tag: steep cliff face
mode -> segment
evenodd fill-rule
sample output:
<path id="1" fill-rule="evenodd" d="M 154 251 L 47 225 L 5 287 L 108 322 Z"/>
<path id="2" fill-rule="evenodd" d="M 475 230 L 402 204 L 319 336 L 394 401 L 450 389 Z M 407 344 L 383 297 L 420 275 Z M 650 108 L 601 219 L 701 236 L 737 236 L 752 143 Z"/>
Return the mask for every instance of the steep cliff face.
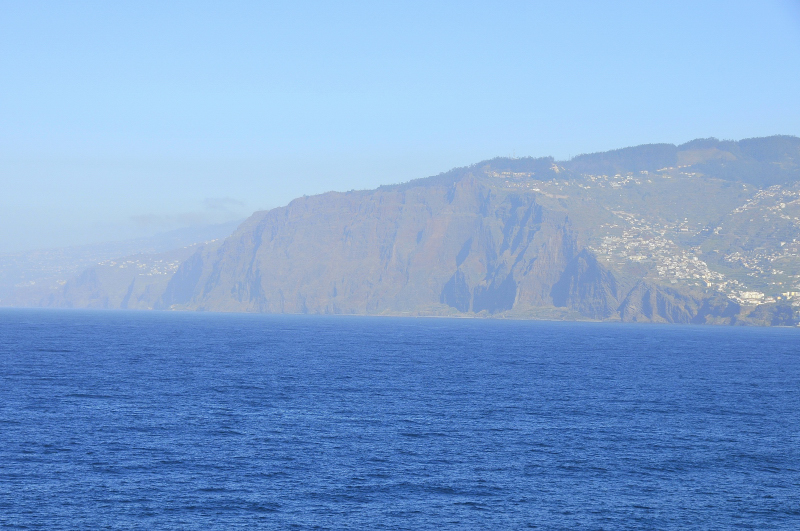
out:
<path id="1" fill-rule="evenodd" d="M 469 174 L 359 192 L 333 193 L 297 199 L 285 207 L 252 215 L 225 241 L 181 249 L 180 255 L 137 257 L 99 264 L 66 284 L 61 291 L 40 302 L 47 306 L 332 314 L 483 315 L 687 323 L 734 323 L 741 307 L 721 295 L 694 294 L 629 276 L 618 277 L 581 243 L 581 229 L 569 218 L 571 210 L 551 200 L 547 207 L 539 201 L 543 196 L 495 187 Z M 170 272 L 165 264 L 181 264 Z"/>
<path id="2" fill-rule="evenodd" d="M 620 304 L 619 311 L 622 320 L 632 322 L 665 322 L 689 324 L 697 316 L 703 302 L 688 294 L 666 287 L 654 285 L 640 280 L 626 296 Z"/>
<path id="3" fill-rule="evenodd" d="M 423 313 L 482 312 L 491 314 L 528 306 L 553 306 L 552 286 L 562 277 L 564 268 L 577 255 L 576 241 L 565 213 L 548 211 L 536 203 L 534 195 L 496 194 L 473 177 L 467 177 L 448 185 L 387 188 L 371 192 L 333 193 L 299 199 L 287 206 L 253 216 L 217 249 L 199 251 L 182 265 L 166 288 L 159 306 L 169 308 L 298 313 Z"/>
<path id="4" fill-rule="evenodd" d="M 560 163 L 551 158 L 493 159 L 428 178 L 369 191 L 330 193 L 297 199 L 285 207 L 252 215 L 226 240 L 177 250 L 175 255 L 139 255 L 100 263 L 35 301 L 46 306 L 338 314 L 453 315 L 712 324 L 796 324 L 800 270 L 798 223 L 800 183 L 797 179 L 800 138 L 778 137 L 734 143 L 702 138 L 682 146 L 652 145 L 581 156 Z M 779 183 L 763 190 L 752 185 Z"/>
<path id="5" fill-rule="evenodd" d="M 567 265 L 558 281 L 552 287 L 551 294 L 554 305 L 560 307 L 569 307 L 582 315 L 597 319 L 605 319 L 617 316 L 618 307 L 618 290 L 617 281 L 612 273 L 605 269 L 589 251 L 583 248 Z"/>
<path id="6" fill-rule="evenodd" d="M 160 302 L 178 265 L 191 256 L 201 245 L 193 245 L 158 254 L 140 254 L 114 260 L 107 260 L 87 269 L 67 282 L 58 290 L 45 295 L 37 301 L 39 306 L 56 307 L 109 309 L 135 309 L 139 310 L 154 309 Z M 201 247 L 208 248 L 218 244 L 210 243 Z"/>

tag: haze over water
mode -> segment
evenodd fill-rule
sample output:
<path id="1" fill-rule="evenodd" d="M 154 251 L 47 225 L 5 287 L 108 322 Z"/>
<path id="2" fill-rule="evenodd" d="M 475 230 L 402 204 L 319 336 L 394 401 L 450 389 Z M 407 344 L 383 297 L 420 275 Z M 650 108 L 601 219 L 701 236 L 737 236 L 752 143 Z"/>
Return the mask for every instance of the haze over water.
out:
<path id="1" fill-rule="evenodd" d="M 0 323 L 0 525 L 16 528 L 239 528 L 254 527 L 316 529 L 542 528 L 547 529 L 792 529 L 800 526 L 800 365 L 796 330 L 502 321 L 66 311 L 1 310 Z"/>

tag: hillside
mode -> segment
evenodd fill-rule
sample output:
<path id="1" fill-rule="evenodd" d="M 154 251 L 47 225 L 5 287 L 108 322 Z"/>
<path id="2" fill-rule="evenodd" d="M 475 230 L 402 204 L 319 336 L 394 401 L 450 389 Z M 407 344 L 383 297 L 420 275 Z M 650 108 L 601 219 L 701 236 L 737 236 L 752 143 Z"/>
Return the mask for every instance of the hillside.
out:
<path id="1" fill-rule="evenodd" d="M 99 264 L 124 261 L 119 258 L 136 256 L 147 262 L 158 260 L 161 253 L 167 253 L 163 258 L 173 263 L 183 255 L 182 249 L 200 242 L 223 239 L 232 233 L 242 221 L 189 227 L 156 234 L 151 237 L 51 249 L 43 249 L 21 252 L 0 254 L 0 306 L 26 305 L 35 304 L 39 299 L 48 298 L 70 279 Z M 112 292 L 116 289 L 107 286 Z"/>
<path id="2" fill-rule="evenodd" d="M 223 242 L 200 246 L 180 258 L 178 267 L 154 279 L 120 271 L 119 262 L 98 264 L 46 296 L 26 301 L 29 305 L 296 313 L 435 315 L 471 315 L 525 318 L 588 319 L 658 322 L 785 325 L 797 323 L 800 280 L 800 138 L 783 136 L 738 141 L 697 140 L 678 146 L 663 144 L 640 146 L 557 161 L 550 158 L 494 159 L 432 177 L 370 190 L 299 198 L 284 207 L 254 214 Z"/>

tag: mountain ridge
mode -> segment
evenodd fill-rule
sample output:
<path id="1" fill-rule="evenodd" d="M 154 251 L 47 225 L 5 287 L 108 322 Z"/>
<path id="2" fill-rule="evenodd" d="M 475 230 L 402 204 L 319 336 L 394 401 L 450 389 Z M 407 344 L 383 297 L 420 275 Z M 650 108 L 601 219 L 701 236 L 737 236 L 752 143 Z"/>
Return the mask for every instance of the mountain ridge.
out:
<path id="1" fill-rule="evenodd" d="M 224 241 L 199 247 L 184 258 L 169 278 L 160 278 L 158 286 L 144 278 L 104 282 L 100 271 L 73 280 L 35 305 L 82 306 L 283 313 L 429 315 L 455 315 L 721 324 L 796 324 L 800 282 L 800 137 L 775 136 L 736 142 L 702 138 L 681 145 L 649 144 L 555 161 L 552 157 L 496 158 L 428 177 L 370 190 L 334 192 L 295 199 L 286 206 L 253 214 Z"/>

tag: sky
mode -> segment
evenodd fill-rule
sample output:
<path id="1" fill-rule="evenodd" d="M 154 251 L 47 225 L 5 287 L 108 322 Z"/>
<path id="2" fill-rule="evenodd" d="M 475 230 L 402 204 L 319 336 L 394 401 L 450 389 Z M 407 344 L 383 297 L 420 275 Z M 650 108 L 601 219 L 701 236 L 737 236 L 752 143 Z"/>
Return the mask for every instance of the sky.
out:
<path id="1" fill-rule="evenodd" d="M 296 197 L 336 190 L 363 189 L 423 177 L 497 156 L 553 156 L 561 160 L 580 154 L 654 142 L 682 143 L 700 137 L 735 139 L 781 134 L 800 135 L 800 0 L 627 2 L 431 2 L 201 2 L 0 0 L 0 253 L 139 237 L 171 229 L 241 219 L 254 211 L 284 205 Z"/>

